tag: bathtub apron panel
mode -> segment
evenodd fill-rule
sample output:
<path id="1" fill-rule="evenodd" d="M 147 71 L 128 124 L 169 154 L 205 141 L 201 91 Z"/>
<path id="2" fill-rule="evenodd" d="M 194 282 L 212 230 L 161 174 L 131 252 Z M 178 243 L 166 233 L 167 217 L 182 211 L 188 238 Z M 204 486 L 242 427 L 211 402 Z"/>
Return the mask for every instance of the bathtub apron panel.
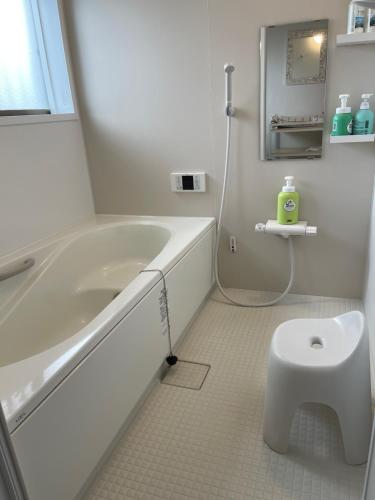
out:
<path id="1" fill-rule="evenodd" d="M 168 300 L 169 300 L 171 325 L 172 343 L 175 344 L 202 303 L 214 282 L 212 262 L 212 256 L 215 234 L 215 228 L 211 228 L 208 232 L 187 254 L 180 262 L 167 276 Z"/>
<path id="2" fill-rule="evenodd" d="M 31 415 L 12 435 L 12 439 L 30 499 L 38 500 L 67 500 L 75 498 L 109 445 L 121 428 L 125 420 L 154 375 L 168 351 L 165 322 L 161 322 L 159 299 L 162 288 L 161 281 L 152 290 L 112 331 L 102 342 Z"/>
<path id="3" fill-rule="evenodd" d="M 99 462 L 125 423 L 127 418 L 157 373 L 168 350 L 166 320 L 161 315 L 160 300 L 163 287 L 161 279 L 143 298 L 75 368 L 24 421 L 12 434 L 12 439 L 29 496 L 32 500 L 72 500 L 78 495 Z M 211 228 L 203 234 L 200 240 L 168 271 L 166 278 L 168 292 L 173 343 L 177 341 L 212 287 L 213 282 L 212 257 L 215 229 Z"/>

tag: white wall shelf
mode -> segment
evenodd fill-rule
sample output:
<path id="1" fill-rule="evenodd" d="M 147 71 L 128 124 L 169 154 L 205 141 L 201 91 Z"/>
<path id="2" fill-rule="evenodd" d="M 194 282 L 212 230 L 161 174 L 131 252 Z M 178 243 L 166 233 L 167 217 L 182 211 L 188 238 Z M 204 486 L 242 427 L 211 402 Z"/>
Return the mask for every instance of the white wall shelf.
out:
<path id="1" fill-rule="evenodd" d="M 336 45 L 339 46 L 357 45 L 370 44 L 375 44 L 375 32 L 369 32 L 367 33 L 359 33 L 341 34 L 337 35 L 336 40 Z"/>
<path id="2" fill-rule="evenodd" d="M 330 136 L 330 143 L 362 143 L 368 143 L 375 142 L 375 134 L 369 134 L 367 135 L 358 135 L 336 136 Z"/>

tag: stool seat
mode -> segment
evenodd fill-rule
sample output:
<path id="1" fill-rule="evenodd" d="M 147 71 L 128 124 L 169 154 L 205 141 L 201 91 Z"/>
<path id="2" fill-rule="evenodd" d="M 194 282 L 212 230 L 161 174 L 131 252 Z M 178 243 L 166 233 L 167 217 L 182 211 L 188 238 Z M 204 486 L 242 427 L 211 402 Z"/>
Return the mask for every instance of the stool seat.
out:
<path id="1" fill-rule="evenodd" d="M 370 372 L 368 334 L 363 314 L 357 310 L 333 318 L 323 319 L 296 319 L 284 322 L 276 329 L 271 343 L 268 366 L 268 377 L 266 391 L 263 435 L 266 443 L 274 450 L 280 453 L 287 453 L 290 427 L 296 409 L 304 403 L 319 403 L 331 407 L 336 413 L 340 423 L 346 459 L 349 464 L 361 464 L 367 460 L 372 424 Z"/>
<path id="2" fill-rule="evenodd" d="M 364 329 L 362 313 L 357 312 L 344 314 L 336 318 L 322 319 L 297 319 L 284 322 L 276 329 L 272 342 L 272 347 L 274 354 L 284 361 L 303 367 L 315 367 L 319 369 L 326 367 L 333 367 L 342 362 L 350 356 L 356 348 L 361 338 L 361 333 Z"/>

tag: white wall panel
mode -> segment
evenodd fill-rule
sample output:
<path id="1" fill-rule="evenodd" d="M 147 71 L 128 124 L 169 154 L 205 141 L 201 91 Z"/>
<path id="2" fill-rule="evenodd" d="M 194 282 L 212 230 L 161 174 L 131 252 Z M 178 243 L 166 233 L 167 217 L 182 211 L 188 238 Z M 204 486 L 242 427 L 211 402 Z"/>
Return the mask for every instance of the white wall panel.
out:
<path id="1" fill-rule="evenodd" d="M 336 48 L 335 37 L 346 30 L 347 0 L 292 0 L 257 2 L 250 0 L 65 0 L 68 24 L 83 115 L 96 207 L 99 212 L 168 215 L 215 215 L 218 201 L 217 190 L 222 182 L 225 146 L 224 87 L 223 64 L 232 61 L 237 68 L 233 76 L 233 99 L 238 111 L 233 128 L 232 171 L 224 221 L 224 234 L 238 236 L 238 254 L 229 253 L 227 240 L 223 239 L 221 266 L 224 285 L 243 288 L 279 290 L 286 285 L 288 270 L 288 257 L 285 242 L 274 236 L 254 234 L 254 223 L 275 217 L 277 195 L 285 175 L 294 175 L 301 195 L 301 217 L 318 226 L 320 232 L 316 238 L 296 240 L 296 279 L 293 292 L 360 298 L 363 285 L 374 163 L 374 145 L 327 145 L 331 117 L 338 102 L 338 94 L 344 91 L 352 94 L 351 103 L 355 110 L 366 85 L 375 80 L 375 66 L 364 62 L 373 59 L 373 47 L 365 46 Z M 329 18 L 327 121 L 323 159 L 274 162 L 259 162 L 259 30 L 262 25 L 288 23 Z M 208 192 L 204 194 L 178 194 L 169 191 L 169 172 L 190 169 L 208 171 Z"/>

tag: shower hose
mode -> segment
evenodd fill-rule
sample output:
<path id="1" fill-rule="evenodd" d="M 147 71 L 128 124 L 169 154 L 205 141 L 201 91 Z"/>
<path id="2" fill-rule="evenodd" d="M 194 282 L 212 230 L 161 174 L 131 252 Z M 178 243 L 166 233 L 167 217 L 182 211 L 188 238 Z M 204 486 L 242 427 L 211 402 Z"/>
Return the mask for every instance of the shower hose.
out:
<path id="1" fill-rule="evenodd" d="M 230 297 L 224 289 L 220 281 L 218 267 L 218 259 L 220 239 L 222 231 L 222 221 L 226 195 L 227 187 L 227 183 L 229 175 L 231 139 L 231 116 L 227 115 L 227 129 L 226 146 L 225 163 L 223 185 L 219 213 L 217 229 L 217 233 L 214 256 L 214 268 L 216 283 L 221 293 L 231 304 L 242 307 L 256 308 L 257 307 L 266 307 L 274 305 L 281 301 L 289 292 L 294 280 L 294 251 L 292 237 L 288 237 L 289 255 L 289 260 L 290 264 L 289 271 L 289 280 L 286 288 L 279 296 L 272 300 L 258 304 L 240 302 Z"/>

